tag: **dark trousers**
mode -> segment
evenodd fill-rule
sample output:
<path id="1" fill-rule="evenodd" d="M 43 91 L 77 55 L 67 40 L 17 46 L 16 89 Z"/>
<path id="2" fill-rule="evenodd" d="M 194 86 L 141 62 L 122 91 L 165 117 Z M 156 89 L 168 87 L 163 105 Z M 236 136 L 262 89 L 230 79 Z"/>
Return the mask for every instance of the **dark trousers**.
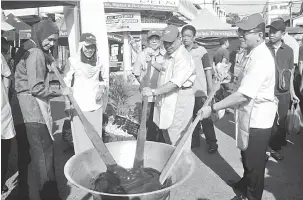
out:
<path id="1" fill-rule="evenodd" d="M 1 189 L 5 184 L 6 180 L 6 176 L 8 168 L 9 155 L 11 147 L 11 139 L 1 139 Z"/>
<path id="2" fill-rule="evenodd" d="M 35 123 L 27 123 L 16 126 L 16 136 L 18 148 L 18 158 L 19 180 L 19 192 L 20 198 L 25 200 L 30 199 L 53 200 L 58 200 L 60 199 L 56 181 L 55 176 L 54 161 L 53 142 L 50 136 L 47 128 L 45 124 Z"/>
<path id="3" fill-rule="evenodd" d="M 154 110 L 155 103 L 153 102 L 148 102 L 147 117 L 146 128 L 147 126 L 147 138 L 145 138 L 149 141 L 161 142 L 165 143 L 162 133 L 162 132 L 157 126 L 154 122 L 153 120 Z"/>
<path id="4" fill-rule="evenodd" d="M 286 123 L 287 113 L 289 109 L 290 103 L 290 93 L 283 95 L 277 95 L 278 101 L 279 99 L 278 110 L 278 114 L 275 119 L 272 129 L 272 132 L 269 145 L 271 149 L 276 151 L 281 149 L 282 143 L 283 145 L 286 141 Z M 279 122 L 279 126 L 278 123 L 278 121 Z M 279 121 L 278 120 L 279 117 Z"/>
<path id="5" fill-rule="evenodd" d="M 271 128 L 265 129 L 251 128 L 250 131 L 248 147 L 245 151 L 241 151 L 242 161 L 243 166 L 244 170 L 243 178 L 236 184 L 235 188 L 243 193 L 250 200 L 261 200 L 264 188 L 264 176 L 266 160 L 266 151 L 268 147 L 269 141 L 271 134 Z"/>
<path id="6" fill-rule="evenodd" d="M 200 140 L 200 136 L 201 124 L 204 132 L 207 144 L 216 143 L 217 141 L 214 128 L 213 122 L 211 118 L 211 117 L 204 119 L 197 124 L 199 125 L 196 126 L 192 136 L 192 146 L 196 144 L 200 145 L 199 144 Z M 194 107 L 193 116 L 195 116 L 196 118 L 197 113 L 202 107 L 205 101 L 206 101 L 206 97 L 195 97 L 195 103 Z"/>

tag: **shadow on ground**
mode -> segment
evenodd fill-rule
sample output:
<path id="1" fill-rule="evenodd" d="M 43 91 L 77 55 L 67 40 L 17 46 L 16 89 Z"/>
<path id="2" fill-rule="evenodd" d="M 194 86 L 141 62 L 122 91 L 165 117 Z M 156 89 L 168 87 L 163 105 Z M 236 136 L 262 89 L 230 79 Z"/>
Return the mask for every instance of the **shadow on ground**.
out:
<path id="1" fill-rule="evenodd" d="M 214 172 L 224 181 L 232 180 L 236 180 L 240 179 L 239 175 L 237 173 L 229 164 L 220 154 L 219 152 L 213 153 L 214 154 L 209 154 L 207 150 L 203 148 L 201 148 L 202 147 L 207 147 L 206 140 L 202 139 L 201 143 L 201 147 L 198 148 L 195 148 L 192 150 L 195 155 L 207 166 Z"/>
<path id="2" fill-rule="evenodd" d="M 272 158 L 268 161 L 266 165 L 267 171 L 267 175 L 265 179 L 265 190 L 272 194 L 275 200 L 287 200 L 285 199 L 299 200 L 303 199 L 303 194 L 302 190 L 303 182 L 303 176 L 302 172 L 303 166 L 302 158 L 303 148 L 303 135 L 297 135 L 289 136 L 288 134 L 287 138 L 289 141 L 287 145 L 282 148 L 281 152 L 284 157 L 282 161 L 277 162 Z"/>

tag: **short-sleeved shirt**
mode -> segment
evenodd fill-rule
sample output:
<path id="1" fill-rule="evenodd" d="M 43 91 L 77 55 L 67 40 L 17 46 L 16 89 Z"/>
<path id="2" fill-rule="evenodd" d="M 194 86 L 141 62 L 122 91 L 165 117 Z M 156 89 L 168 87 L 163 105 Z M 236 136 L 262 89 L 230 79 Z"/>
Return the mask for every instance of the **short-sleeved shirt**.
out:
<path id="1" fill-rule="evenodd" d="M 294 56 L 294 64 L 298 64 L 299 56 L 299 49 L 300 47 L 298 42 L 295 38 L 291 36 L 287 33 L 286 32 L 283 38 L 284 43 L 290 47 L 292 48 Z"/>
<path id="2" fill-rule="evenodd" d="M 275 88 L 275 62 L 271 52 L 264 42 L 263 42 L 252 50 L 247 56 L 248 61 L 244 69 L 244 76 L 237 91 L 248 97 L 255 101 L 252 110 L 250 122 L 250 128 L 255 128 L 266 129 L 272 127 L 275 117 L 277 109 L 277 103 L 274 92 Z"/>
<path id="3" fill-rule="evenodd" d="M 221 62 L 222 62 L 223 58 L 227 59 L 228 62 L 229 60 L 229 50 L 221 47 L 215 52 L 213 60 L 215 64 L 216 65 Z"/>
<path id="4" fill-rule="evenodd" d="M 193 86 L 194 93 L 196 97 L 207 96 L 207 84 L 205 72 L 206 70 L 210 70 L 212 69 L 209 57 L 207 50 L 203 47 L 196 44 L 194 44 L 193 48 L 189 51 L 191 54 L 195 64 L 196 70 L 196 77 L 195 82 Z"/>
<path id="5" fill-rule="evenodd" d="M 5 60 L 5 59 L 1 53 L 1 139 L 10 139 L 14 137 L 15 136 L 15 132 L 13 120 L 12 116 L 11 109 L 8 98 L 8 90 L 6 86 L 5 87 L 4 79 L 10 76 L 12 74 L 11 73 L 10 69 Z"/>
<path id="6" fill-rule="evenodd" d="M 155 62 L 162 64 L 164 63 L 164 56 L 166 52 L 164 49 L 159 49 L 155 51 L 150 48 L 146 48 L 144 51 L 139 54 L 133 66 L 133 73 L 134 75 L 139 77 L 141 82 L 147 73 L 147 66 L 146 55 L 149 54 L 149 55 L 152 54 L 154 55 Z M 159 75 L 159 72 L 153 67 L 151 67 L 150 82 L 149 87 L 153 89 L 157 88 L 157 84 Z M 155 98 L 151 97 L 149 98 L 149 102 L 153 102 Z M 144 69 L 146 70 L 141 70 Z"/>
<path id="7" fill-rule="evenodd" d="M 271 43 L 267 43 L 268 48 L 269 48 L 275 57 L 277 65 L 277 66 L 280 70 L 284 70 L 284 69 L 288 70 L 292 70 L 294 67 L 294 59 L 293 50 L 287 45 L 283 42 L 281 46 L 280 47 L 276 49 Z M 275 86 L 276 95 L 278 93 L 280 93 L 278 86 L 278 84 L 276 84 L 276 88 Z M 276 83 L 279 81 L 279 76 L 276 76 Z"/>

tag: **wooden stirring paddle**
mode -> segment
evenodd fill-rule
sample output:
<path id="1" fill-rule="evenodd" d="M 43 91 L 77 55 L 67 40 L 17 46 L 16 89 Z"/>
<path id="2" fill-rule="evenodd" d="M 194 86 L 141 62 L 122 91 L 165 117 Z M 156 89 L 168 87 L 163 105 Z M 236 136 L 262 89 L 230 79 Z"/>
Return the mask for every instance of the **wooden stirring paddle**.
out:
<path id="1" fill-rule="evenodd" d="M 82 122 L 85 131 L 90 140 L 104 162 L 107 168 L 107 170 L 115 172 L 117 171 L 118 166 L 116 162 L 99 135 L 98 133 L 84 115 L 76 101 L 73 96 L 74 95 L 68 95 L 68 97 L 77 113 L 81 122 Z M 67 87 L 56 66 L 52 65 L 51 64 L 51 68 L 54 72 L 58 79 L 60 83 L 62 88 L 66 88 Z"/>
<path id="2" fill-rule="evenodd" d="M 135 156 L 133 167 L 134 168 L 143 168 L 144 162 L 144 150 L 147 133 L 146 126 L 148 101 L 148 97 L 144 95 L 143 100 L 143 104 L 141 116 L 140 128 L 138 134 L 137 138 L 137 142 Z M 147 72 L 142 81 L 143 83 L 143 85 L 142 90 L 144 87 L 148 87 L 150 81 L 151 67 L 151 62 L 150 60 L 147 64 Z"/>
<path id="3" fill-rule="evenodd" d="M 189 137 L 191 137 L 194 130 L 200 120 L 200 116 L 198 115 L 194 120 L 187 131 L 182 137 L 171 156 L 170 157 L 164 167 L 161 173 L 159 180 L 161 184 L 163 184 L 170 174 L 173 167 L 176 163 L 181 155 L 184 149 L 186 143 Z M 220 86 L 228 76 L 228 71 L 231 65 L 229 64 L 226 72 L 222 72 L 217 79 L 218 79 L 209 95 L 208 95 L 207 99 L 203 105 L 201 109 L 209 105 L 211 102 L 216 93 L 220 88 Z"/>

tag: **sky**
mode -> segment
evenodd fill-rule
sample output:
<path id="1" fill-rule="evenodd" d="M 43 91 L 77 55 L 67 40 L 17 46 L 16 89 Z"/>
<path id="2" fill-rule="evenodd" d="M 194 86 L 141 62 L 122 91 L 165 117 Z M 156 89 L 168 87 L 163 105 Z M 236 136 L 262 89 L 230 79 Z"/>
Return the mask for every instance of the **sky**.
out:
<path id="1" fill-rule="evenodd" d="M 263 9 L 266 2 L 266 0 L 221 0 L 220 2 L 226 13 L 231 13 L 229 12 L 237 13 L 242 17 L 253 13 L 262 12 Z M 296 2 L 293 7 L 293 11 L 297 13 L 300 9 L 300 0 L 292 0 L 292 1 Z M 291 1 L 289 0 L 271 0 L 271 2 L 286 2 Z M 236 5 L 225 5 L 227 4 L 238 4 Z M 240 4 L 247 4 L 245 5 L 238 5 Z"/>

